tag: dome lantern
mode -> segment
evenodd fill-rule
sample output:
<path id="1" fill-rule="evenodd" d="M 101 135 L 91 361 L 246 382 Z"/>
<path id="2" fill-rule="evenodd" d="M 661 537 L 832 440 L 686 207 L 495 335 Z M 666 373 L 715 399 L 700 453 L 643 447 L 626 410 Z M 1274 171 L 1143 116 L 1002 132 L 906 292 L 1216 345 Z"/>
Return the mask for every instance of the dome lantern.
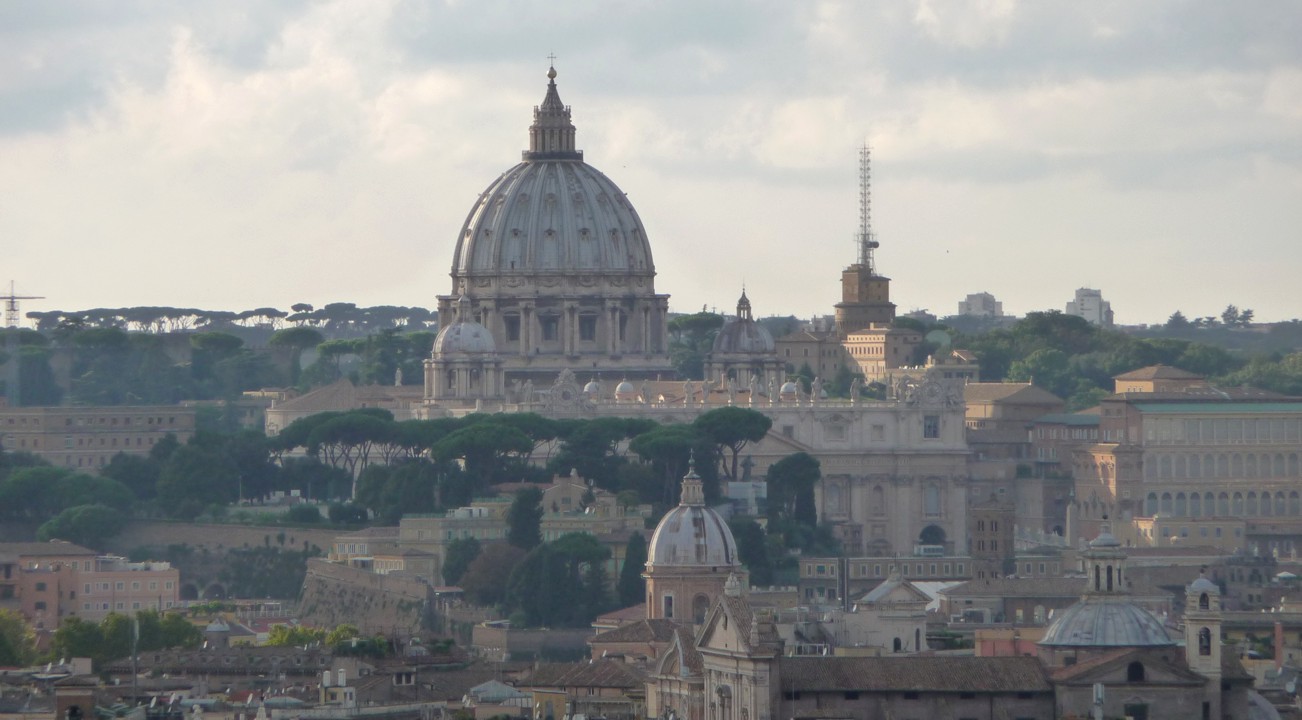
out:
<path id="1" fill-rule="evenodd" d="M 529 130 L 530 148 L 521 155 L 525 161 L 542 160 L 582 160 L 582 152 L 576 150 L 576 131 L 571 118 L 571 109 L 560 100 L 555 80 L 557 73 L 552 65 L 547 74 L 549 80 L 546 95 L 541 105 L 534 108 L 534 120 Z"/>

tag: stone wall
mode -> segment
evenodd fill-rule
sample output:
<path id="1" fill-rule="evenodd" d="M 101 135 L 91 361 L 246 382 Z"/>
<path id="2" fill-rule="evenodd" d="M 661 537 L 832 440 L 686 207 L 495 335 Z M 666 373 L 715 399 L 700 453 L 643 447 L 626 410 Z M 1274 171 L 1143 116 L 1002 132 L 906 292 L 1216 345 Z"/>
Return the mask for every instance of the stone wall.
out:
<path id="1" fill-rule="evenodd" d="M 308 561 L 307 573 L 299 600 L 299 618 L 302 622 L 321 627 L 331 628 L 344 623 L 355 625 L 365 634 L 408 635 L 420 630 L 431 599 L 432 589 L 420 579 L 393 575 L 380 575 L 314 558 Z"/>
<path id="2" fill-rule="evenodd" d="M 346 532 L 335 528 L 314 528 L 212 524 L 141 520 L 130 522 L 122 532 L 106 543 L 104 550 L 123 555 L 142 546 L 164 548 L 170 545 L 184 544 L 201 551 L 206 549 L 210 553 L 223 553 L 230 549 L 270 545 L 300 551 L 310 546 L 317 546 L 323 553 L 328 552 L 335 537 Z M 284 533 L 284 543 L 280 542 L 280 533 Z"/>

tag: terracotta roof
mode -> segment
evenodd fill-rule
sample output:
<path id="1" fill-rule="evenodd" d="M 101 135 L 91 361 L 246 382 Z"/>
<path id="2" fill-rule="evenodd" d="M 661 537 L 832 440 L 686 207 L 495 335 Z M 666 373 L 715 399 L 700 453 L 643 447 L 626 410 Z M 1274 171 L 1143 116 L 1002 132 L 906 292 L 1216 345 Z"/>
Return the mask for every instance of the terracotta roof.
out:
<path id="1" fill-rule="evenodd" d="M 613 624 L 622 624 L 639 620 L 645 618 L 647 614 L 645 602 L 639 604 L 616 610 L 603 614 L 596 618 L 594 624 L 604 625 Z"/>
<path id="2" fill-rule="evenodd" d="M 947 597 L 963 596 L 970 597 L 1078 597 L 1086 590 L 1086 577 L 1006 577 L 1002 578 L 974 579 L 940 591 Z M 1137 583 L 1130 589 L 1130 596 L 1149 596 L 1168 597 L 1170 593 L 1156 586 Z"/>
<path id="3" fill-rule="evenodd" d="M 897 691 L 994 693 L 1033 692 L 1050 693 L 1052 689 L 1044 668 L 1036 657 L 923 656 L 884 656 L 880 657 L 782 657 L 779 675 L 783 691 L 867 691 L 874 692 Z"/>
<path id="4" fill-rule="evenodd" d="M 1159 364 L 1142 368 L 1115 376 L 1113 380 L 1149 380 L 1168 379 L 1191 380 L 1202 379 L 1203 376 L 1171 366 Z"/>
<path id="5" fill-rule="evenodd" d="M 51 541 L 49 542 L 12 542 L 0 543 L 0 554 L 11 555 L 16 557 L 35 556 L 95 556 L 99 554 L 95 551 L 66 541 Z"/>
<path id="6" fill-rule="evenodd" d="M 1166 660 L 1163 656 L 1144 649 L 1126 648 L 1109 652 L 1073 665 L 1054 669 L 1050 675 L 1055 682 L 1066 682 L 1089 677 L 1097 670 L 1105 667 L 1129 663 L 1142 658 L 1148 664 L 1158 665 L 1173 675 L 1189 684 L 1205 684 L 1206 678 L 1191 670 L 1187 666 L 1174 664 Z"/>
<path id="7" fill-rule="evenodd" d="M 964 386 L 964 399 L 968 403 L 1011 401 L 1027 404 L 1062 405 L 1064 401 L 1055 395 L 1029 383 L 969 383 Z"/>
<path id="8" fill-rule="evenodd" d="M 589 644 L 637 642 L 642 643 L 662 642 L 667 643 L 672 639 L 678 623 L 667 619 L 646 619 L 639 622 L 630 623 L 599 634 L 589 640 Z"/>
<path id="9" fill-rule="evenodd" d="M 549 688 L 592 687 L 631 689 L 641 688 L 646 680 L 630 665 L 621 661 L 612 659 L 601 659 L 589 662 L 571 663 L 545 663 L 538 665 L 526 679 L 520 682 L 520 687 L 545 687 Z"/>

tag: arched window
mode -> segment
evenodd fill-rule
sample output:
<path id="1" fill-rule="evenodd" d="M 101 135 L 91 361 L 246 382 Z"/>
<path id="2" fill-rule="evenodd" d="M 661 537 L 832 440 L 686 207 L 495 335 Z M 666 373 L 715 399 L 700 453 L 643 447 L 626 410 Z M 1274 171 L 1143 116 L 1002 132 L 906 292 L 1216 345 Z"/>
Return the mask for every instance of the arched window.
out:
<path id="1" fill-rule="evenodd" d="M 1231 511 L 1230 499 L 1228 493 L 1222 492 L 1218 494 L 1217 505 L 1217 511 L 1219 516 L 1229 516 Z"/>
<path id="2" fill-rule="evenodd" d="M 662 597 L 663 609 L 663 617 L 667 619 L 673 619 L 674 617 L 673 610 L 674 612 L 674 599 L 672 595 L 665 595 Z"/>
<path id="3" fill-rule="evenodd" d="M 1210 602 L 1208 594 L 1204 592 L 1200 594 L 1198 603 L 1199 609 L 1204 610 L 1208 610 L 1210 606 Z"/>
<path id="4" fill-rule="evenodd" d="M 1200 656 L 1211 656 L 1211 632 L 1209 628 L 1203 627 L 1198 634 L 1198 651 Z"/>
<path id="5" fill-rule="evenodd" d="M 920 629 L 915 629 L 915 642 L 914 651 L 919 652 L 922 650 L 921 645 L 921 633 Z"/>
<path id="6" fill-rule="evenodd" d="M 1202 513 L 1202 505 L 1201 494 L 1195 492 L 1190 495 L 1189 500 L 1189 515 L 1192 517 L 1201 517 Z"/>
<path id="7" fill-rule="evenodd" d="M 1106 569 L 1106 588 L 1109 593 L 1113 590 L 1113 567 L 1109 564 Z"/>
<path id="8" fill-rule="evenodd" d="M 1254 516 L 1258 514 L 1258 501 L 1257 494 L 1252 491 L 1247 493 L 1245 506 L 1244 507 L 1245 515 Z"/>
<path id="9" fill-rule="evenodd" d="M 1187 503 L 1185 493 L 1181 492 L 1176 494 L 1173 509 L 1174 515 L 1178 517 L 1186 517 L 1188 513 Z"/>
<path id="10" fill-rule="evenodd" d="M 1132 683 L 1145 681 L 1145 670 L 1143 665 L 1140 661 L 1130 662 L 1127 668 L 1127 681 Z"/>
<path id="11" fill-rule="evenodd" d="M 698 594 L 693 600 L 693 622 L 698 625 L 703 623 L 709 608 L 709 601 L 706 595 L 702 594 Z"/>
<path id="12" fill-rule="evenodd" d="M 1148 517 L 1152 517 L 1156 515 L 1158 511 L 1158 498 L 1156 493 L 1149 493 L 1145 501 L 1145 515 Z"/>
<path id="13" fill-rule="evenodd" d="M 1169 516 L 1173 514 L 1173 502 L 1172 495 L 1169 493 L 1163 493 L 1161 497 L 1160 510 L 1162 516 Z"/>
<path id="14" fill-rule="evenodd" d="M 873 515 L 878 516 L 885 514 L 885 509 L 884 492 L 881 486 L 874 486 L 871 491 L 871 511 Z"/>
<path id="15" fill-rule="evenodd" d="M 1245 511 L 1244 504 L 1244 498 L 1243 494 L 1239 492 L 1234 492 L 1232 500 L 1232 514 L 1235 516 L 1243 516 Z"/>

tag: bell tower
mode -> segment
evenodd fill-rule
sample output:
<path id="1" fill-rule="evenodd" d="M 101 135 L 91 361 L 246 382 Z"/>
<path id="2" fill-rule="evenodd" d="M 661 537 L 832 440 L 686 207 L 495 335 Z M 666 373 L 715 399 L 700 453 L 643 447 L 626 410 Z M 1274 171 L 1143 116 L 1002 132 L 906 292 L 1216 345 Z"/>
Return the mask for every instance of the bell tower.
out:
<path id="1" fill-rule="evenodd" d="M 860 150 L 860 227 L 856 239 L 858 254 L 856 263 L 846 268 L 842 274 L 842 300 L 835 305 L 836 329 L 838 337 L 844 338 L 852 332 L 865 329 L 875 325 L 890 325 L 895 319 L 895 305 L 889 301 L 889 278 L 879 275 L 875 263 L 875 250 L 880 246 L 871 228 L 871 191 L 870 150 L 866 143 Z"/>
<path id="2" fill-rule="evenodd" d="M 1203 717 L 1221 717 L 1221 707 L 1222 646 L 1221 639 L 1222 620 L 1220 588 L 1207 578 L 1204 570 L 1196 580 L 1187 587 L 1184 617 L 1185 651 L 1186 663 L 1191 670 L 1207 678 L 1206 693 L 1203 703 Z"/>

